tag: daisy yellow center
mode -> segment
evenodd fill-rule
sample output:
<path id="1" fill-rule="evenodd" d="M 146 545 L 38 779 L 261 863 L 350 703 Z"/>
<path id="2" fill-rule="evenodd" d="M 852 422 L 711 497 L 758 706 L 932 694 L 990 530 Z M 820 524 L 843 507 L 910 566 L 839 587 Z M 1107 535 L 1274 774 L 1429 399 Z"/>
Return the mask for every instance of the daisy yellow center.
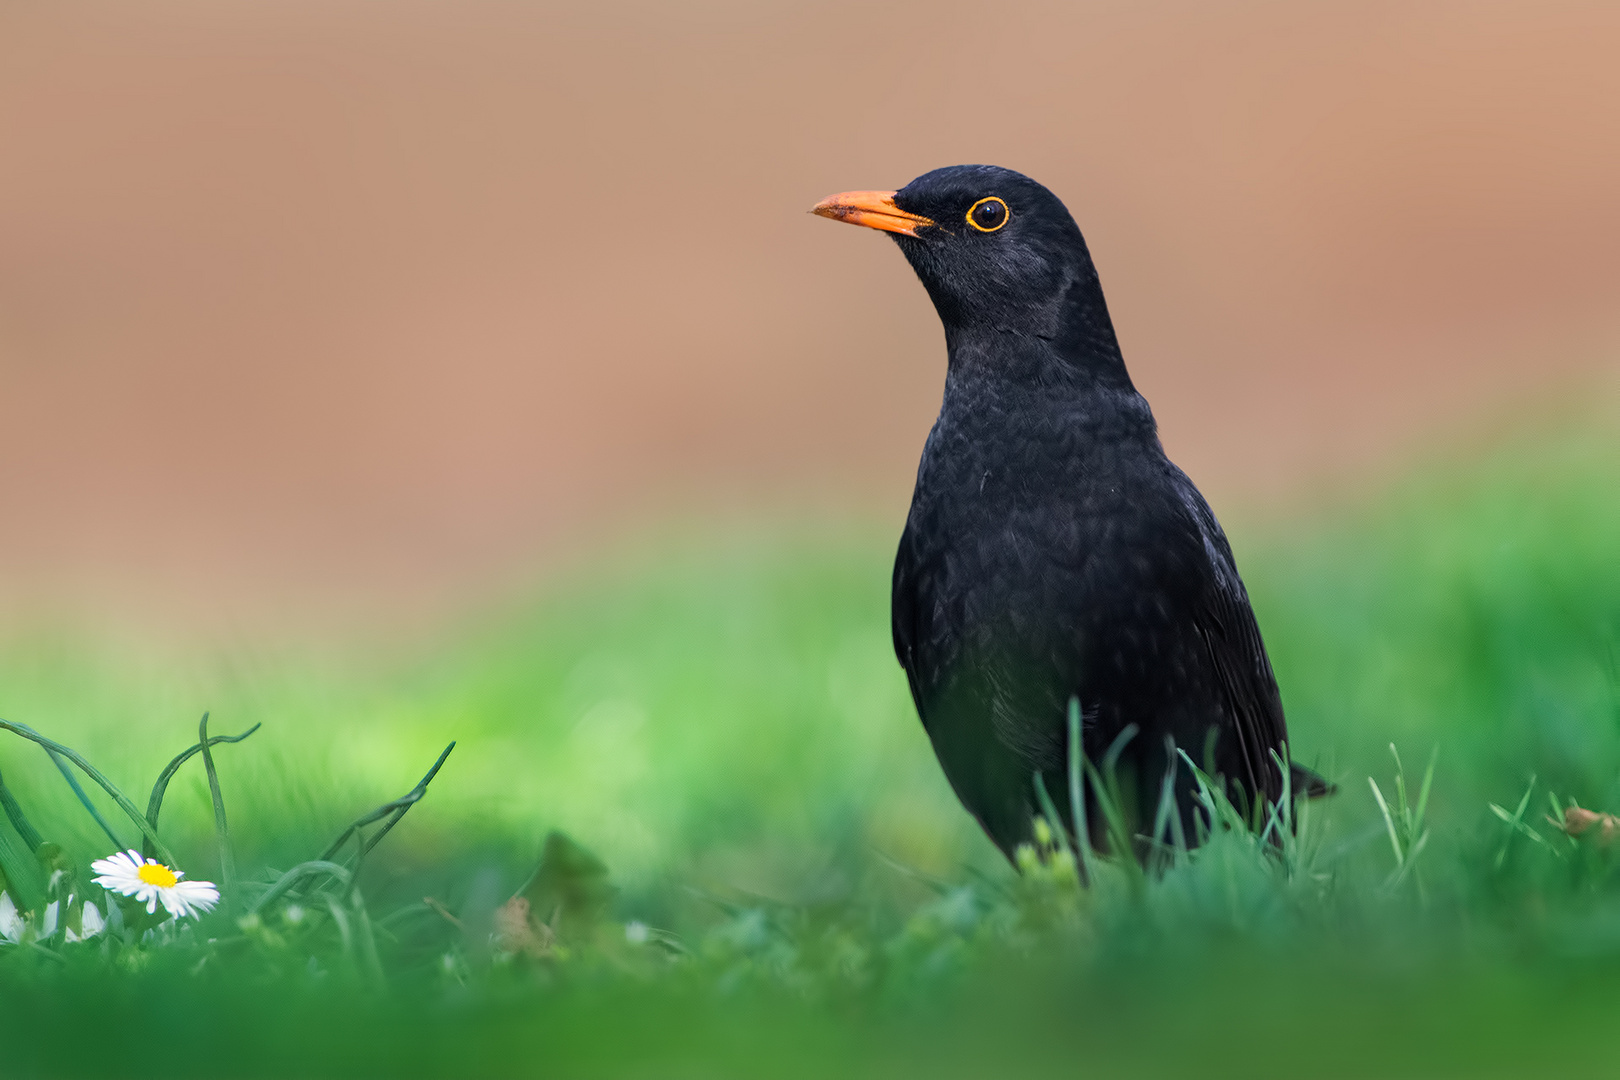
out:
<path id="1" fill-rule="evenodd" d="M 169 868 L 160 864 L 148 862 L 137 869 L 137 876 L 142 882 L 162 888 L 173 888 L 177 882 L 177 877 Z"/>

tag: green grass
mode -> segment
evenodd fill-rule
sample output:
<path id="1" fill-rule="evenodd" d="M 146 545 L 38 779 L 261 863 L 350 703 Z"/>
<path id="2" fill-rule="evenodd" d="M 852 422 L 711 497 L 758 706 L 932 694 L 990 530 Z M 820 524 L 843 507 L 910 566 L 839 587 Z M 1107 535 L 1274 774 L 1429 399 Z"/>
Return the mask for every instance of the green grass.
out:
<path id="1" fill-rule="evenodd" d="M 1233 537 L 1284 690 L 1296 752 L 1341 783 L 1281 854 L 1229 833 L 1138 889 L 1115 867 L 1084 895 L 1048 864 L 1019 880 L 978 833 L 941 778 L 887 644 L 888 527 L 684 537 L 615 552 L 499 615 L 398 656 L 397 652 L 185 654 L 42 632 L 0 645 L 0 713 L 78 749 L 144 808 L 151 782 L 211 709 L 214 735 L 265 725 L 244 743 L 213 748 L 243 888 L 237 904 L 168 946 L 0 947 L 0 1076 L 122 1075 L 161 1059 L 165 1075 L 986 1076 L 1054 1066 L 1085 1075 L 1519 1076 L 1612 1073 L 1612 989 L 1620 973 L 1620 857 L 1548 826 L 1551 798 L 1620 810 L 1620 441 L 1611 422 L 1551 421 L 1424 469 L 1374 498 Z M 450 740 L 458 744 L 427 793 L 363 864 L 356 897 L 331 889 L 347 927 L 313 891 L 296 926 L 275 902 L 244 930 L 234 918 L 277 872 L 316 856 L 359 814 L 409 790 Z M 0 772 L 31 820 L 79 872 L 112 846 L 39 748 L 0 732 Z M 160 832 L 193 877 L 222 878 L 212 802 L 200 758 L 170 785 Z M 537 930 L 538 959 L 490 948 L 495 907 L 523 888 L 543 917 L 564 898 L 556 941 Z M 545 835 L 555 828 L 595 854 L 551 863 L 530 885 Z M 139 842 L 132 824 L 93 788 L 90 796 L 126 845 Z M 1420 814 L 1417 791 L 1433 754 L 1433 789 Z M 628 921 L 651 927 L 647 943 L 626 940 Z"/>

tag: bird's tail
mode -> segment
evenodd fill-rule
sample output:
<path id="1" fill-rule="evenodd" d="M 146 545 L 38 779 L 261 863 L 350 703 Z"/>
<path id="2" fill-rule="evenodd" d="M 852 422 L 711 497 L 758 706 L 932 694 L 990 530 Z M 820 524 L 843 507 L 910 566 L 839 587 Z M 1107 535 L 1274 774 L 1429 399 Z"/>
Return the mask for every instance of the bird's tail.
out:
<path id="1" fill-rule="evenodd" d="M 1320 798 L 1336 793 L 1337 786 L 1316 772 L 1296 763 L 1290 763 L 1290 781 L 1293 792 L 1307 798 Z"/>

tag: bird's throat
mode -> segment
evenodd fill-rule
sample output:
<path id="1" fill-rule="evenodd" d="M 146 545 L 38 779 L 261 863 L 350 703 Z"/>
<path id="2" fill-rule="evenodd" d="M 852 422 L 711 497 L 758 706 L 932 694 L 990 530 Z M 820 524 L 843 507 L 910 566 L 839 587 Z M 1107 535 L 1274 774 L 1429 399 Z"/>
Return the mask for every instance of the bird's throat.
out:
<path id="1" fill-rule="evenodd" d="M 1034 334 L 1003 326 L 968 326 L 945 324 L 948 370 L 953 375 L 981 377 L 1055 391 L 1083 392 L 1090 389 L 1135 392 L 1110 324 L 1102 328 L 1083 323 L 1061 325 L 1054 335 Z"/>

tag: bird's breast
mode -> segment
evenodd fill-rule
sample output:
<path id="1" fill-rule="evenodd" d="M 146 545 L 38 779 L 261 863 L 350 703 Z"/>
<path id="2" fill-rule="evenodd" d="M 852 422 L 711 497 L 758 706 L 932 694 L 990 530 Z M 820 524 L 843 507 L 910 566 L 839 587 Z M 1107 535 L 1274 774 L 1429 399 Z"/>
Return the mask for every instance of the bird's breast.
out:
<path id="1" fill-rule="evenodd" d="M 1011 663 L 1065 667 L 1057 657 L 1088 653 L 1152 627 L 1167 617 L 1185 516 L 1166 481 L 1171 470 L 1154 435 L 1108 407 L 1027 401 L 1003 394 L 978 396 L 970 410 L 948 401 L 929 439 L 919 471 L 906 537 L 925 625 L 921 640 L 932 643 L 946 664 L 1003 656 Z"/>

